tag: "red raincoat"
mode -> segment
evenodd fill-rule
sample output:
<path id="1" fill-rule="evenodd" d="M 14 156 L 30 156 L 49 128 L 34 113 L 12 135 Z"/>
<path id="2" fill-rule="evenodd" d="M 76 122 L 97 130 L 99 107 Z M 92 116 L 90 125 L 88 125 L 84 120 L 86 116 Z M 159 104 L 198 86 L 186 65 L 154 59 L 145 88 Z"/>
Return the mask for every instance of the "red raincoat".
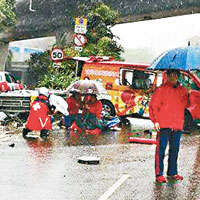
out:
<path id="1" fill-rule="evenodd" d="M 38 96 L 34 102 L 33 102 L 31 106 L 29 115 L 27 120 L 26 127 L 27 128 L 30 130 L 39 130 L 39 131 L 43 129 L 50 130 L 52 129 L 52 125 L 50 115 L 50 110 L 48 100 L 48 98 L 44 96 Z"/>
<path id="2" fill-rule="evenodd" d="M 68 104 L 68 111 L 70 115 L 78 113 L 80 106 L 80 101 L 78 101 L 72 96 L 71 96 L 66 99 L 66 100 Z"/>
<path id="3" fill-rule="evenodd" d="M 178 85 L 175 89 L 171 83 L 167 82 L 156 89 L 151 98 L 150 104 L 149 107 L 150 118 L 154 123 L 158 122 L 160 126 L 160 128 L 170 128 L 176 130 L 182 130 L 184 126 L 184 113 L 185 109 L 188 105 L 188 90 L 180 85 Z"/>
<path id="4" fill-rule="evenodd" d="M 83 113 L 87 112 L 90 113 L 95 114 L 99 120 L 101 117 L 102 105 L 101 101 L 98 101 L 98 100 L 94 103 L 89 103 L 86 105 L 90 108 L 87 110 L 83 110 Z"/>

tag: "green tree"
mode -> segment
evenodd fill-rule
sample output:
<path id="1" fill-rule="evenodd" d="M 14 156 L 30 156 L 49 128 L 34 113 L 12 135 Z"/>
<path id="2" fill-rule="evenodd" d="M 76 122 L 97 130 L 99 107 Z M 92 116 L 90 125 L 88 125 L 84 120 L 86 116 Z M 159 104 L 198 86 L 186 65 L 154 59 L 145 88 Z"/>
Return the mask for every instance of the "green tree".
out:
<path id="1" fill-rule="evenodd" d="M 51 61 L 50 63 L 49 55 L 50 51 L 45 51 L 44 53 L 38 54 L 32 54 L 30 58 L 27 62 L 29 66 L 28 71 L 28 77 L 32 77 L 28 80 L 27 84 L 29 84 L 33 86 L 33 87 L 39 84 L 38 83 L 48 72 L 49 68 Z"/>
<path id="2" fill-rule="evenodd" d="M 28 84 L 33 86 L 33 88 L 43 86 L 54 89 L 63 89 L 68 87 L 73 80 L 75 80 L 75 71 L 76 63 L 72 59 L 68 60 L 62 62 L 59 68 L 54 68 L 53 63 L 50 59 L 50 51 L 48 50 L 44 52 L 39 54 L 32 54 L 30 59 L 27 62 L 29 66 L 28 71 L 28 77 L 32 78 L 28 80 Z M 74 50 L 72 47 L 67 47 L 69 48 L 65 48 L 65 54 L 70 56 L 70 57 L 74 56 L 76 52 Z"/>
<path id="3" fill-rule="evenodd" d="M 60 67 L 59 68 L 55 68 L 53 65 L 53 62 L 48 61 L 50 62 L 50 63 L 46 69 L 47 73 L 44 72 L 44 76 L 40 77 L 39 84 L 39 86 L 44 86 L 49 88 L 58 89 L 66 89 L 71 83 L 73 81 L 77 79 L 75 76 L 75 72 L 76 64 L 74 60 L 70 59 L 60 63 Z M 64 51 L 67 56 L 71 57 L 75 56 L 75 52 L 76 53 L 72 47 L 66 47 Z"/>
<path id="4" fill-rule="evenodd" d="M 102 3 L 99 4 L 96 4 L 87 9 L 83 15 L 88 17 L 88 30 L 86 34 L 87 40 L 86 44 L 81 52 L 74 50 L 73 44 L 66 45 L 66 39 L 70 36 L 65 34 L 57 39 L 56 44 L 52 48 L 56 46 L 62 48 L 67 56 L 67 57 L 82 56 L 86 57 L 93 56 L 112 56 L 117 60 L 121 59 L 120 54 L 124 49 L 114 41 L 115 37 L 112 33 L 111 28 L 113 26 L 118 22 L 119 18 L 119 13 L 111 9 L 106 5 Z M 71 59 L 63 61 L 58 69 L 54 68 L 52 63 L 49 58 L 49 53 L 45 53 L 38 55 L 33 55 L 29 62 L 31 76 L 35 78 L 38 82 L 39 86 L 45 86 L 56 89 L 61 89 L 65 88 L 70 85 L 71 81 L 75 80 L 75 73 L 76 63 Z"/>
<path id="5" fill-rule="evenodd" d="M 114 40 L 116 36 L 112 34 L 111 28 L 116 24 L 119 22 L 119 15 L 118 11 L 113 10 L 109 7 L 103 3 L 99 3 L 101 4 L 96 4 L 96 5 L 89 8 L 88 19 L 89 19 L 88 30 L 86 34 L 87 40 L 87 42 L 83 50 L 80 54 L 80 56 L 111 56 L 115 58 L 117 60 L 121 59 L 120 55 L 123 50 L 123 48 Z"/>
<path id="6" fill-rule="evenodd" d="M 0 0 L 0 32 L 2 32 L 6 30 L 8 28 L 12 26 L 16 23 L 16 15 L 14 7 L 15 1 L 16 0 Z"/>
<path id="7" fill-rule="evenodd" d="M 49 73 L 45 74 L 42 80 L 40 81 L 39 86 L 44 86 L 48 88 L 57 89 L 66 89 L 71 83 L 73 81 L 77 78 L 75 78 L 75 73 L 70 70 L 66 69 L 67 70 L 61 70 L 58 68 L 56 68 L 52 71 L 51 69 L 51 73 Z"/>

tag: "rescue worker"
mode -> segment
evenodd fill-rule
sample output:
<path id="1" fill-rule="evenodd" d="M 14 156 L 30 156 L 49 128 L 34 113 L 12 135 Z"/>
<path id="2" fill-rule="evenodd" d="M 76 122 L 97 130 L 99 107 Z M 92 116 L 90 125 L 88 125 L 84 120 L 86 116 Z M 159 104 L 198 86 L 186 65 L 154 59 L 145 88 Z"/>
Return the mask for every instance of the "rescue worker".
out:
<path id="1" fill-rule="evenodd" d="M 88 112 L 96 115 L 96 116 L 99 120 L 101 117 L 102 105 L 101 101 L 97 100 L 97 98 L 96 94 L 89 94 L 91 93 L 85 95 L 85 97 L 84 102 L 85 100 L 85 104 L 83 113 L 86 112 L 86 113 Z"/>
<path id="2" fill-rule="evenodd" d="M 82 95 L 81 95 L 79 90 L 75 89 L 73 89 L 70 91 L 71 95 L 70 96 L 66 98 L 66 101 L 68 105 L 69 119 L 70 127 L 75 120 L 76 120 L 78 112 L 80 108 L 81 104 L 81 99 Z"/>
<path id="3" fill-rule="evenodd" d="M 179 149 L 182 132 L 184 125 L 184 114 L 185 110 L 188 105 L 188 93 L 187 89 L 183 87 L 179 84 L 178 79 L 179 71 L 175 70 L 167 70 L 167 81 L 155 90 L 151 98 L 149 107 L 150 119 L 154 122 L 154 127 L 157 131 L 157 143 L 155 155 L 155 171 L 156 181 L 162 183 L 168 180 L 183 180 L 183 177 L 178 174 L 177 163 Z M 169 142 L 168 166 L 167 173 L 167 179 L 163 176 L 164 166 L 164 160 L 166 147 Z"/>
<path id="4" fill-rule="evenodd" d="M 46 139 L 48 135 L 48 130 L 52 130 L 52 126 L 50 114 L 51 114 L 51 108 L 50 106 L 48 96 L 49 98 L 49 92 L 47 88 L 45 87 L 41 87 L 39 90 L 39 95 L 34 101 L 31 105 L 29 114 L 26 125 L 26 128 L 23 129 L 23 137 L 26 137 L 29 132 L 34 131 L 40 131 L 40 137 Z"/>
<path id="5" fill-rule="evenodd" d="M 90 130 L 91 129 L 96 129 L 94 128 L 103 129 L 103 125 L 101 119 L 102 104 L 101 101 L 97 100 L 97 98 L 96 94 L 88 93 L 84 95 L 84 97 L 82 111 L 77 121 L 77 125 L 81 128 Z"/>
<path id="6" fill-rule="evenodd" d="M 66 139 L 69 139 L 70 135 L 70 129 L 69 131 L 70 123 L 70 119 L 68 109 L 68 105 L 64 98 L 63 97 L 53 94 L 51 94 L 49 98 L 50 105 L 55 108 L 54 113 L 52 114 L 56 114 L 58 112 L 63 114 L 66 130 Z"/>

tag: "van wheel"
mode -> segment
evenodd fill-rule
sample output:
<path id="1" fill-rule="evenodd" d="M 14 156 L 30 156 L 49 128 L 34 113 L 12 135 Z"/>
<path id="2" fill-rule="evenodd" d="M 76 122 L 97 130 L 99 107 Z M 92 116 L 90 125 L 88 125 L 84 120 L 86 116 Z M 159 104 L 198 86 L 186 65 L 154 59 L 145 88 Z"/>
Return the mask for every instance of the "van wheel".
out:
<path id="1" fill-rule="evenodd" d="M 187 110 L 185 110 L 184 125 L 183 133 L 190 134 L 194 129 L 194 122 L 192 117 L 189 111 Z"/>
<path id="2" fill-rule="evenodd" d="M 115 109 L 113 105 L 110 101 L 105 100 L 101 100 L 102 104 L 102 108 L 103 106 L 102 110 L 101 114 L 102 112 L 102 117 L 105 118 L 111 116 L 115 116 L 116 114 Z"/>

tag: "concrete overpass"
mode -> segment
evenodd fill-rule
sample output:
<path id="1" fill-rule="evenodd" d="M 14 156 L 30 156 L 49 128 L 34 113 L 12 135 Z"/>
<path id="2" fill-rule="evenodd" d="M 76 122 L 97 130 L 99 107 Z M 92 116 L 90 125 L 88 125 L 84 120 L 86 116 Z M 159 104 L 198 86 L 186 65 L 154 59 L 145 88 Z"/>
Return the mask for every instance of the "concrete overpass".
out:
<path id="1" fill-rule="evenodd" d="M 56 36 L 61 35 L 68 32 L 72 30 L 71 19 L 80 14 L 80 7 L 86 9 L 91 3 L 98 2 L 103 2 L 121 13 L 121 19 L 120 23 L 133 22 L 140 21 L 163 18 L 173 16 L 196 13 L 200 12 L 200 0 L 16 0 L 16 10 L 18 17 L 18 22 L 14 28 L 4 33 L 0 33 L 0 69 L 4 66 L 8 51 L 8 45 L 10 41 L 22 40 L 27 39 L 50 36 Z"/>
<path id="2" fill-rule="evenodd" d="M 90 5 L 94 2 L 100 2 L 101 0 L 36 0 L 16 0 L 16 9 L 18 17 L 18 22 L 14 28 L 6 33 L 0 33 L 0 40 L 9 41 L 27 39 L 48 36 L 56 35 L 60 33 L 67 32 L 72 28 L 71 23 L 71 17 L 79 16 L 81 5 L 83 9 Z M 200 12 L 200 0 L 102 0 L 102 1 L 108 5 L 112 8 L 119 11 L 121 14 L 121 23 L 141 21 L 162 18 L 173 16 L 196 13 Z"/>

